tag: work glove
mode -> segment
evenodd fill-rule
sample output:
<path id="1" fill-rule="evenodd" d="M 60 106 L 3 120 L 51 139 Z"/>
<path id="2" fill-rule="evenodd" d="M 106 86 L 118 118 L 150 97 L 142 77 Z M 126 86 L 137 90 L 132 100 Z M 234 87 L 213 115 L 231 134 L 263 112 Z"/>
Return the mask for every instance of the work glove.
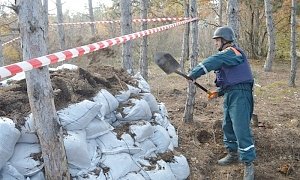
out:
<path id="1" fill-rule="evenodd" d="M 211 100 L 218 97 L 218 92 L 216 91 L 211 91 L 208 95 L 208 100 Z"/>

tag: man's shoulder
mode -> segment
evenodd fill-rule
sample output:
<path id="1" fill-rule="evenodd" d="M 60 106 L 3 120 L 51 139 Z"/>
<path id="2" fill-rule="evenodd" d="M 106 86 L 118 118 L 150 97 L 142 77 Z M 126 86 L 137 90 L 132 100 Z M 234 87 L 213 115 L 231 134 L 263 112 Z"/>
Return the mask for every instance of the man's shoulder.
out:
<path id="1" fill-rule="evenodd" d="M 234 51 L 229 48 L 227 48 L 223 50 L 218 52 L 219 55 L 234 55 L 235 54 Z"/>

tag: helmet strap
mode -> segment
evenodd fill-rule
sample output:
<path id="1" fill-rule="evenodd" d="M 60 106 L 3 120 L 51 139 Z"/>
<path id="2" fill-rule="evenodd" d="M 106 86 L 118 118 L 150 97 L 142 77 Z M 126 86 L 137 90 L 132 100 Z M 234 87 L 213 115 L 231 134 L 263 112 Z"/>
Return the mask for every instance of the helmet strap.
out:
<path id="1" fill-rule="evenodd" d="M 221 42 L 221 46 L 219 47 L 218 51 L 222 51 L 224 47 L 226 44 L 230 44 L 232 42 L 230 41 L 226 41 L 222 38 Z M 225 41 L 225 42 L 224 43 L 224 41 Z"/>

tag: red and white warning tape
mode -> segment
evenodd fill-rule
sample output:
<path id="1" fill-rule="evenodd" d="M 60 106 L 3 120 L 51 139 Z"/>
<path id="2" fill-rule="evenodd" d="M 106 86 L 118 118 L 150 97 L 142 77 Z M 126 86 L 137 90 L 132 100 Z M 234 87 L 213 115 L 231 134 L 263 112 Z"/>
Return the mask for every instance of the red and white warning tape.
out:
<path id="1" fill-rule="evenodd" d="M 143 19 L 133 19 L 132 21 L 136 23 L 137 22 L 157 22 L 174 21 L 178 21 L 187 20 L 191 18 L 184 18 L 186 17 L 180 18 L 174 18 L 168 17 L 166 18 L 161 18 Z M 98 23 L 105 24 L 120 23 L 120 20 L 114 20 L 112 21 L 103 21 L 85 22 L 67 23 L 53 23 L 48 25 L 50 26 L 67 25 L 76 25 L 89 24 L 93 24 Z M 9 44 L 19 39 L 20 39 L 20 36 L 2 44 L 2 46 L 8 45 Z"/>
<path id="2" fill-rule="evenodd" d="M 135 23 L 138 22 L 157 22 L 174 21 L 178 21 L 187 20 L 191 18 L 174 18 L 168 17 L 170 18 L 160 18 L 144 19 L 134 19 L 131 21 Z M 49 24 L 49 26 L 66 25 L 74 25 L 89 24 L 93 24 L 98 23 L 105 24 L 120 23 L 120 20 L 115 20 L 111 21 L 100 21 L 88 22 L 84 22 L 68 23 L 55 23 Z"/>
<path id="3" fill-rule="evenodd" d="M 20 37 L 16 37 L 18 38 L 15 38 L 2 44 L 2 46 L 4 46 L 13 42 L 19 39 L 20 39 Z"/>
<path id="4" fill-rule="evenodd" d="M 21 72 L 25 72 L 30 70 L 51 64 L 53 64 L 76 57 L 105 48 L 123 43 L 127 41 L 142 37 L 158 32 L 170 29 L 187 23 L 198 19 L 196 18 L 187 20 L 181 21 L 171 24 L 134 33 L 114 38 L 102 41 L 87 45 L 78 47 L 55 53 L 39 57 L 9 65 L 0 67 L 0 79 L 14 75 Z"/>

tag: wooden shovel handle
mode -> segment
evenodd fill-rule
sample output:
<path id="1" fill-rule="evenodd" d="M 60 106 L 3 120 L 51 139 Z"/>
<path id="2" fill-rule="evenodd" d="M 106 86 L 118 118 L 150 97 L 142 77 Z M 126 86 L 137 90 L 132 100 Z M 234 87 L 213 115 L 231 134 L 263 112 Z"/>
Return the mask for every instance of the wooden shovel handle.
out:
<path id="1" fill-rule="evenodd" d="M 206 93 L 210 95 L 211 94 L 213 94 L 211 92 L 196 82 L 194 82 L 195 85 L 202 90 L 206 92 Z M 190 77 L 185 74 L 180 72 L 181 71 L 176 70 L 175 73 L 182 76 L 188 80 L 192 80 Z"/>

